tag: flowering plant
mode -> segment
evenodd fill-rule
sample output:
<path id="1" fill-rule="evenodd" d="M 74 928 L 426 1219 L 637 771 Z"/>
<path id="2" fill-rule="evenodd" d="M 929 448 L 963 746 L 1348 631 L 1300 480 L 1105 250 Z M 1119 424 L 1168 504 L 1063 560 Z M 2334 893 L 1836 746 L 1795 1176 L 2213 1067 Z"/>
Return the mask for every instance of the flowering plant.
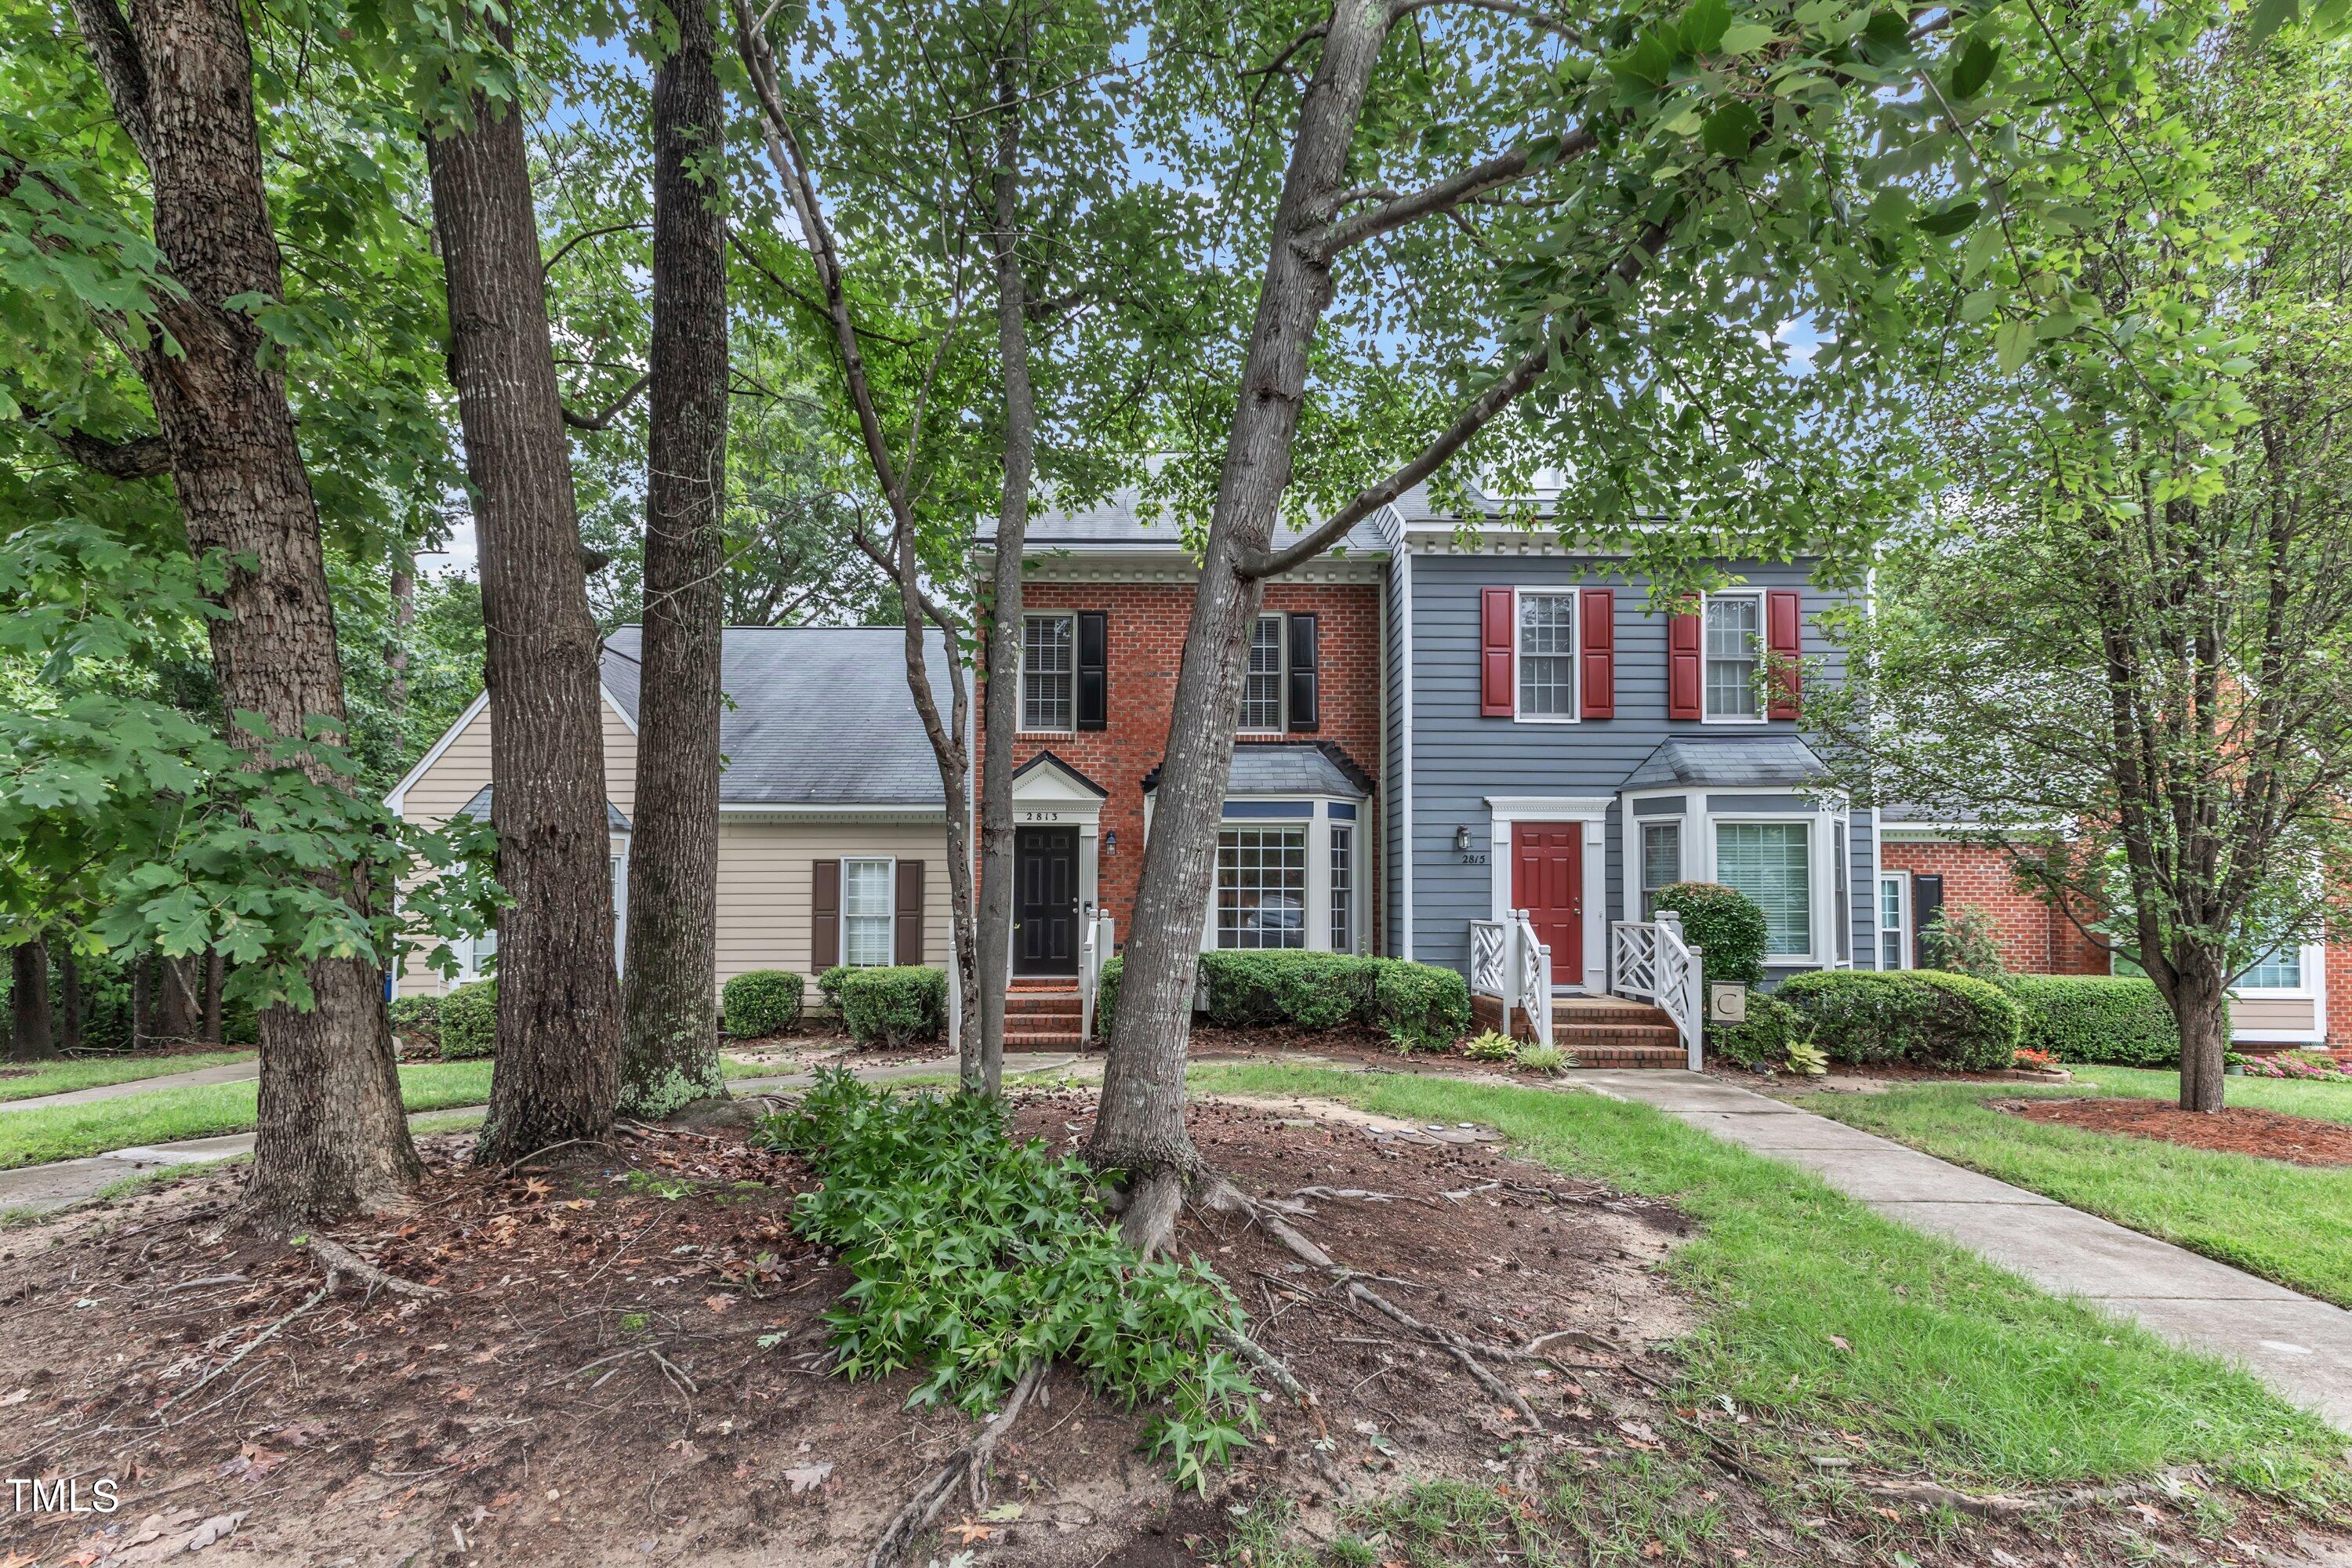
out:
<path id="1" fill-rule="evenodd" d="M 2015 1068 L 2037 1071 L 2050 1071 L 2058 1068 L 2060 1058 L 2054 1051 L 2032 1047 L 2019 1047 L 2013 1053 L 2011 1066 Z"/>
<path id="2" fill-rule="evenodd" d="M 2228 1052 L 2224 1059 L 2229 1066 L 2238 1068 L 2244 1076 L 2293 1080 L 2343 1082 L 2352 1079 L 2334 1058 L 2317 1053 L 2290 1052 L 2258 1055 Z"/>

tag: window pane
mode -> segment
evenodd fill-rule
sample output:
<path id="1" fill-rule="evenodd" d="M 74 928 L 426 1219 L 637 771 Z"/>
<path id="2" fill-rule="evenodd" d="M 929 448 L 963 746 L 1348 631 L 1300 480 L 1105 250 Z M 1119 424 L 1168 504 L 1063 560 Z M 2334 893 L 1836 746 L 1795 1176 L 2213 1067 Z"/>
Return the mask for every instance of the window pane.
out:
<path id="1" fill-rule="evenodd" d="M 2238 987 L 2248 989 L 2300 989 L 2303 984 L 2302 948 L 2298 945 L 2290 944 L 2277 949 L 2244 971 L 2235 983 Z"/>
<path id="2" fill-rule="evenodd" d="M 1032 731 L 1070 731 L 1074 722 L 1074 621 L 1071 616 L 1032 616 L 1024 623 L 1022 729 Z"/>
<path id="3" fill-rule="evenodd" d="M 892 962 L 893 864 L 888 859 L 851 859 L 843 861 L 843 952 L 845 963 L 858 966 L 887 965 Z"/>
<path id="4" fill-rule="evenodd" d="M 1809 828 L 1802 823 L 1719 823 L 1717 826 L 1717 879 L 1746 895 L 1764 910 L 1767 924 L 1767 953 L 1770 956 L 1803 955 L 1811 951 Z"/>
<path id="5" fill-rule="evenodd" d="M 1680 823 L 1646 824 L 1642 829 L 1641 891 L 1641 918 L 1647 921 L 1654 917 L 1656 893 L 1680 878 Z"/>
<path id="6" fill-rule="evenodd" d="M 1518 712 L 1538 717 L 1570 717 L 1574 713 L 1574 643 L 1573 602 L 1567 595 L 1524 595 L 1519 601 L 1518 642 Z"/>
<path id="7" fill-rule="evenodd" d="M 1254 626 L 1239 727 L 1246 731 L 1279 731 L 1283 725 L 1282 638 L 1283 623 L 1281 616 L 1262 616 Z"/>
<path id="8" fill-rule="evenodd" d="M 1905 877 L 1889 875 L 1879 880 L 1878 923 L 1880 934 L 1880 967 L 1883 971 L 1906 968 L 1904 933 Z"/>
<path id="9" fill-rule="evenodd" d="M 1761 602 L 1753 597 L 1718 597 L 1706 601 L 1706 705 L 1709 717 L 1749 718 L 1759 714 L 1755 687 Z"/>
<path id="10" fill-rule="evenodd" d="M 1355 951 L 1352 926 L 1353 865 L 1352 858 L 1352 828 L 1335 825 L 1329 827 L 1330 879 L 1330 942 L 1333 952 L 1349 952 Z"/>
<path id="11" fill-rule="evenodd" d="M 1218 864 L 1217 945 L 1222 948 L 1302 948 L 1305 944 L 1306 835 L 1302 829 L 1227 828 L 1219 834 Z"/>

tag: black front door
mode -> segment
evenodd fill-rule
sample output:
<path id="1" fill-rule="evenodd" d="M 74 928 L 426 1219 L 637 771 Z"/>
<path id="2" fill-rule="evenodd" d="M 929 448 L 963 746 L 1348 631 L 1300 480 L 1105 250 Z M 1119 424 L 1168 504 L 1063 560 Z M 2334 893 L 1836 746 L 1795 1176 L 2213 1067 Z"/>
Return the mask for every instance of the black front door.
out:
<path id="1" fill-rule="evenodd" d="M 1016 828 L 1015 855 L 1016 889 L 1013 972 L 1017 975 L 1076 975 L 1077 964 L 1077 831 L 1076 827 L 1022 826 Z"/>

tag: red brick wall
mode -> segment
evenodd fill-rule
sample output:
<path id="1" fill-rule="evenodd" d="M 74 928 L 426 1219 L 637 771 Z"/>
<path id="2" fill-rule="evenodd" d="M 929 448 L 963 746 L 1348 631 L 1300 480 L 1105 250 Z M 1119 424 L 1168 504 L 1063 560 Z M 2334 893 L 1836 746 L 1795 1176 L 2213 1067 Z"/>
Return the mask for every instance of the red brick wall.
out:
<path id="1" fill-rule="evenodd" d="M 1191 584 L 1031 582 L 1024 591 L 1025 611 L 1099 610 L 1108 613 L 1108 728 L 1061 735 L 1019 736 L 1013 748 L 1016 766 L 1048 750 L 1109 792 L 1099 816 L 1103 836 L 1117 833 L 1117 849 L 1099 858 L 1098 889 L 1123 947 L 1130 923 L 1144 845 L 1142 778 L 1161 763 L 1176 681 L 1193 599 Z M 1376 585 L 1348 584 L 1273 584 L 1265 590 L 1265 608 L 1271 612 L 1315 612 L 1318 618 L 1319 730 L 1282 739 L 1334 742 L 1361 771 L 1378 780 L 1381 757 L 1379 601 Z M 1360 829 L 1374 836 L 1365 863 L 1371 925 L 1363 951 L 1379 952 L 1380 814 L 1376 798 Z"/>
<path id="2" fill-rule="evenodd" d="M 2352 945 L 2340 939 L 2347 934 L 2338 920 L 2331 918 L 2326 934 L 2328 939 L 2325 951 L 2326 1006 L 2328 1047 L 2338 1051 L 2352 1050 Z"/>
<path id="3" fill-rule="evenodd" d="M 1883 869 L 1942 876 L 1946 909 L 1974 905 L 1993 918 L 2003 964 L 2017 973 L 2108 973 L 2107 955 L 2081 932 L 2072 921 L 2021 887 L 2000 851 L 1981 845 L 1881 839 L 1880 857 Z"/>

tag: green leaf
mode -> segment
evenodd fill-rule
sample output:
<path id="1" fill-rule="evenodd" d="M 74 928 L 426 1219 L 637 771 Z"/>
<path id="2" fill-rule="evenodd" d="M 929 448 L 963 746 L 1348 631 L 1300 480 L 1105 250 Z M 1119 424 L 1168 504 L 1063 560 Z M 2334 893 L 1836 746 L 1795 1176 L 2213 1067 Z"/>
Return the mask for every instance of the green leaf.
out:
<path id="1" fill-rule="evenodd" d="M 1958 233 L 1969 227 L 1982 211 L 1982 203 L 1966 200 L 1939 212 L 1920 215 L 1915 221 L 1918 228 L 1927 234 L 1941 237 Z"/>
<path id="2" fill-rule="evenodd" d="M 1963 100 L 1975 98 L 1989 82 L 1999 58 L 1999 49 L 1986 39 L 1978 38 L 1971 41 L 1964 50 L 1951 75 L 1950 89 L 1956 98 Z"/>
<path id="3" fill-rule="evenodd" d="M 1628 79 L 1655 88 L 1664 82 L 1672 63 L 1672 53 L 1664 41 L 1653 29 L 1644 33 L 1635 45 L 1611 57 L 1608 61 L 1610 70 L 1622 79 Z"/>
<path id="4" fill-rule="evenodd" d="M 1763 130 L 1761 119 L 1752 107 L 1743 102 L 1733 102 L 1708 117 L 1701 132 L 1701 142 L 1711 152 L 1722 157 L 1737 159 L 1746 156 Z"/>
<path id="5" fill-rule="evenodd" d="M 1683 18 L 1681 28 L 1682 47 L 1688 53 L 1698 55 L 1712 53 L 1721 46 L 1731 23 L 1727 0 L 1696 0 Z"/>
<path id="6" fill-rule="evenodd" d="M 2012 374 L 2021 368 L 2031 355 L 2037 341 L 2034 323 L 2027 321 L 2011 321 L 2002 324 L 1994 334 L 1993 344 L 2000 370 L 2005 374 Z"/>
<path id="7" fill-rule="evenodd" d="M 1958 311 L 1959 320 L 1965 322 L 1974 322 L 1989 319 L 1999 307 L 1999 295 L 1993 289 L 1978 289 L 1962 300 Z"/>
<path id="8" fill-rule="evenodd" d="M 2298 9 L 2296 0 L 2256 0 L 2247 26 L 2247 34 L 2250 42 L 2258 44 L 2265 40 L 2284 25 L 2296 16 Z"/>
<path id="9" fill-rule="evenodd" d="M 1776 34 L 1769 25 L 1756 22 L 1741 22 L 1729 26 L 1721 37 L 1718 47 L 1719 52 L 1727 56 L 1740 57 L 1760 50 L 1774 40 Z"/>

